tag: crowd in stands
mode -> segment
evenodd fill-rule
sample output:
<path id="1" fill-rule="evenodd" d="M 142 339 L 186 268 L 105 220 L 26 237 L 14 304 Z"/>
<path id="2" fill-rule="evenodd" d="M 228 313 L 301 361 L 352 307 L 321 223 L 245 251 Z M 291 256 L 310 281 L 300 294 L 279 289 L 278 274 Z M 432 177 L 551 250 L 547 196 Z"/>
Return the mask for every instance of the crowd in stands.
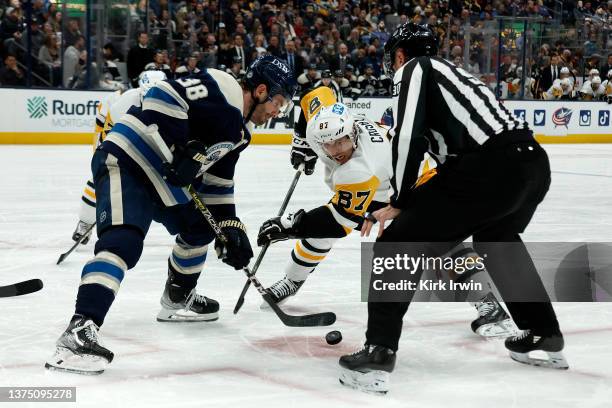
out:
<path id="1" fill-rule="evenodd" d="M 42 86 L 41 80 L 54 87 L 82 88 L 92 84 L 94 88 L 115 89 L 135 85 L 139 74 L 145 69 L 161 69 L 169 78 L 185 76 L 206 68 L 217 68 L 225 70 L 240 80 L 250 62 L 258 56 L 268 53 L 284 58 L 294 70 L 296 80 L 304 89 L 320 81 L 334 84 L 346 96 L 390 96 L 391 83 L 382 70 L 383 46 L 396 26 L 407 21 L 430 24 L 440 37 L 440 55 L 477 75 L 503 97 L 562 99 L 586 98 L 611 100 L 612 94 L 612 1 L 504 0 L 395 0 L 369 1 L 341 0 L 293 1 L 271 0 L 250 1 L 230 0 L 154 0 L 126 1 L 126 7 L 110 9 L 118 18 L 130 20 L 129 44 L 108 41 L 100 51 L 102 66 L 93 65 L 87 74 L 87 55 L 83 19 L 62 16 L 61 7 L 46 0 L 34 0 L 28 3 L 17 0 L 0 0 L 0 54 L 0 84 L 4 86 L 26 86 L 27 29 L 30 28 L 31 48 L 32 85 Z M 521 38 L 513 44 L 509 36 L 502 44 L 502 55 L 497 56 L 497 48 L 490 45 L 499 39 L 499 17 L 527 17 L 542 23 L 539 42 L 523 63 Z M 117 67 L 124 63 L 127 69 L 123 76 Z M 558 33 L 548 41 L 545 33 Z M 26 13 L 25 4 L 31 4 L 31 13 Z"/>

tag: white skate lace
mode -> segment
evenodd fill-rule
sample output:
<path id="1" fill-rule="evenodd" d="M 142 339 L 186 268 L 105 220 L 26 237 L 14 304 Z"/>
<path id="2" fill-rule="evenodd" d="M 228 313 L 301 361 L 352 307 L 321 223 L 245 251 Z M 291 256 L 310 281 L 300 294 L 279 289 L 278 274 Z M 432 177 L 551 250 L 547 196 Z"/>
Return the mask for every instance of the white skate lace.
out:
<path id="1" fill-rule="evenodd" d="M 204 303 L 204 305 L 207 305 L 207 301 L 205 296 L 197 294 L 195 287 L 190 293 L 187 300 L 185 308 L 186 310 L 190 310 L 192 305 L 196 302 L 200 303 Z"/>
<path id="2" fill-rule="evenodd" d="M 516 336 L 514 336 L 512 340 L 514 341 L 518 341 L 523 339 L 527 337 L 530 333 L 530 330 L 524 330 Z"/>
<path id="3" fill-rule="evenodd" d="M 289 279 L 285 278 L 272 285 L 269 289 L 277 298 L 283 298 L 290 295 L 294 294 L 297 290 L 297 285 Z"/>
<path id="4" fill-rule="evenodd" d="M 479 316 L 485 316 L 495 309 L 496 307 L 494 303 L 490 302 L 484 302 L 480 303 L 476 306 L 477 310 Z"/>
<path id="5" fill-rule="evenodd" d="M 81 330 L 84 330 L 84 333 L 87 339 L 91 342 L 95 343 L 99 343 L 98 328 L 96 324 L 89 320 Z"/>

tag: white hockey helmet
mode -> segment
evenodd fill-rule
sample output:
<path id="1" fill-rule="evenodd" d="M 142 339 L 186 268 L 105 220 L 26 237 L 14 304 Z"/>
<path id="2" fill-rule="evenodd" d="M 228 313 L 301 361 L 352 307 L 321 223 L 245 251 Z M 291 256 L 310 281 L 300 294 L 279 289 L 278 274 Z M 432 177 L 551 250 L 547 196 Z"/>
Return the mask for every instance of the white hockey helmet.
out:
<path id="1" fill-rule="evenodd" d="M 589 71 L 589 76 L 593 78 L 595 76 L 599 76 L 600 74 L 599 70 L 594 68 Z"/>
<path id="2" fill-rule="evenodd" d="M 143 71 L 139 76 L 138 82 L 139 86 L 143 91 L 143 94 L 147 94 L 145 93 L 158 82 L 162 81 L 167 79 L 166 75 L 163 71 L 155 70 L 149 70 L 147 71 Z"/>
<path id="3" fill-rule="evenodd" d="M 568 67 L 562 67 L 560 71 L 560 75 L 568 75 L 568 76 L 570 75 L 570 71 Z"/>
<path id="4" fill-rule="evenodd" d="M 562 87 L 563 88 L 567 88 L 571 87 L 571 82 L 569 78 L 564 78 L 560 80 L 560 84 Z"/>
<path id="5" fill-rule="evenodd" d="M 602 81 L 600 77 L 598 76 L 594 76 L 591 80 L 591 84 L 593 85 L 597 85 L 597 86 L 601 85 Z"/>
<path id="6" fill-rule="evenodd" d="M 612 69 L 610 69 L 607 74 L 607 78 L 610 79 L 612 79 Z"/>
<path id="7" fill-rule="evenodd" d="M 357 133 L 355 127 L 355 121 L 347 106 L 341 103 L 336 103 L 327 107 L 322 107 L 312 120 L 309 121 L 307 129 L 307 136 L 312 139 L 325 151 L 322 144 L 333 142 L 347 136 L 352 142 L 354 147 L 356 147 L 357 141 Z"/>

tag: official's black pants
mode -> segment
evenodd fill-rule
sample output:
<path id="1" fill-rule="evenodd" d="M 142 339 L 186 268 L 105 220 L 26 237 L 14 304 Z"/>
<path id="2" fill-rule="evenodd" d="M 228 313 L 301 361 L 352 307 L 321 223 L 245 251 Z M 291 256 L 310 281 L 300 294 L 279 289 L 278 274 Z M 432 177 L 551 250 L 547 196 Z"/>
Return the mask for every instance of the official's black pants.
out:
<path id="1" fill-rule="evenodd" d="M 527 131 L 509 131 L 489 140 L 479 152 L 464 155 L 441 166 L 437 175 L 413 192 L 408 203 L 399 216 L 387 227 L 377 242 L 461 242 L 473 235 L 474 249 L 478 252 L 480 243 L 497 242 L 515 243 L 502 248 L 510 248 L 511 254 L 490 254 L 485 261 L 485 266 L 503 298 L 523 292 L 528 299 L 538 299 L 538 302 L 506 302 L 507 306 L 519 329 L 538 329 L 541 333 L 559 331 L 557 319 L 546 292 L 529 254 L 519 236 L 529 224 L 538 204 L 542 201 L 550 186 L 550 167 L 546 153 Z M 368 344 L 382 345 L 397 350 L 402 328 L 402 321 L 410 302 L 369 302 L 368 307 L 368 326 L 366 336 Z M 489 247 L 488 251 L 503 251 L 499 246 Z"/>

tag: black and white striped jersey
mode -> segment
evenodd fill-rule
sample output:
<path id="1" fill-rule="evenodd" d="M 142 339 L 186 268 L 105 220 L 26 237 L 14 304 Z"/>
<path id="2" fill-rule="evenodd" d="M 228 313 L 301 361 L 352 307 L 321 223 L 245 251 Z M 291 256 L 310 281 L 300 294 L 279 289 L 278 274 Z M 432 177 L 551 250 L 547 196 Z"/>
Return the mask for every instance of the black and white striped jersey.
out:
<path id="1" fill-rule="evenodd" d="M 497 100 L 492 91 L 483 83 L 472 75 L 448 61 L 438 57 L 419 57 L 411 60 L 399 69 L 394 75 L 393 101 L 394 127 L 390 133 L 392 137 L 394 176 L 391 182 L 395 192 L 391 201 L 394 207 L 401 209 L 418 177 L 419 166 L 423 158 L 424 153 L 428 152 L 442 163 L 449 156 L 459 156 L 463 154 L 476 151 L 488 140 L 496 137 L 504 131 L 515 129 L 528 129 L 526 122 L 517 118 Z"/>

